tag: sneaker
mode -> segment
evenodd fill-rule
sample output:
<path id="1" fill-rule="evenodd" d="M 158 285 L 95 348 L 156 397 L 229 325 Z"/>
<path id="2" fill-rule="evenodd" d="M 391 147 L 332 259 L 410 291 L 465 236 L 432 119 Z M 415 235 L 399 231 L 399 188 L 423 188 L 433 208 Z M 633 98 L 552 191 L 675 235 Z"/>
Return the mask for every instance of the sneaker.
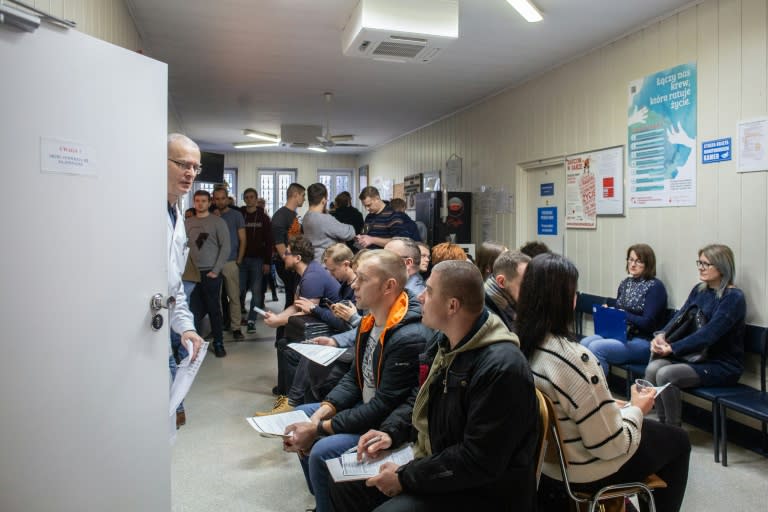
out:
<path id="1" fill-rule="evenodd" d="M 244 335 L 242 333 L 240 329 L 237 329 L 233 331 L 233 336 L 234 340 L 240 340 L 244 339 Z"/>
<path id="2" fill-rule="evenodd" d="M 214 351 L 215 357 L 219 358 L 227 356 L 226 355 L 226 351 L 223 345 L 214 345 Z"/>
<path id="3" fill-rule="evenodd" d="M 272 410 L 267 412 L 255 412 L 254 416 L 258 417 L 288 412 L 294 410 L 294 407 L 290 405 L 288 397 L 284 395 L 279 395 L 274 402 Z"/>
<path id="4" fill-rule="evenodd" d="M 255 323 L 256 322 L 248 322 L 247 325 L 247 333 L 254 333 L 256 332 Z"/>

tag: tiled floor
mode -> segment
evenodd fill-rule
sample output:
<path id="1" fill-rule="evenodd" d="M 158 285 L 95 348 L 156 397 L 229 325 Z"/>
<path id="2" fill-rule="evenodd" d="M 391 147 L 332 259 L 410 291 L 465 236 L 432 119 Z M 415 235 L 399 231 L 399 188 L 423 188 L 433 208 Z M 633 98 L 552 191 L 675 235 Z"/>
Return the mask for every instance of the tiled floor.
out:
<path id="1" fill-rule="evenodd" d="M 269 410 L 274 398 L 270 392 L 276 381 L 276 360 L 273 346 L 274 331 L 259 323 L 257 332 L 241 342 L 226 341 L 227 357 L 219 360 L 209 353 L 186 402 L 187 424 L 180 431 L 172 454 L 173 512 L 226 512 L 251 511 L 265 512 L 302 511 L 315 503 L 307 490 L 299 464 L 294 455 L 283 452 L 279 440 L 259 437 L 244 419 L 256 410 Z M 726 469 L 713 462 L 710 434 L 689 426 L 693 449 L 688 489 L 683 507 L 683 511 L 725 511 L 768 510 L 768 459 L 734 445 L 729 446 L 729 465 Z M 273 309 L 277 309 L 277 303 L 267 303 Z"/>

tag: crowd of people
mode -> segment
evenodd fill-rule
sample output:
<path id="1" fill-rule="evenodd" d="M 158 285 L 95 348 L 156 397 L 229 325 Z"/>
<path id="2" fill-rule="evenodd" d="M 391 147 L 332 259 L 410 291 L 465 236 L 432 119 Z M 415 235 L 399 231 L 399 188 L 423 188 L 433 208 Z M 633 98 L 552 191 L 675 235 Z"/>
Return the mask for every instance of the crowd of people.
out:
<path id="1" fill-rule="evenodd" d="M 743 370 L 744 293 L 734 285 L 735 267 L 733 252 L 722 244 L 705 245 L 697 254 L 698 282 L 677 314 L 667 319 L 667 290 L 657 276 L 654 250 L 646 244 L 634 244 L 626 251 L 626 278 L 619 284 L 616 299 L 605 305 L 626 311 L 626 341 L 592 335 L 581 340 L 571 333 L 579 273 L 575 264 L 536 241 L 515 250 L 493 241 L 479 244 L 475 261 L 458 245 L 445 241 L 430 248 L 409 216 L 381 199 L 375 187 L 365 187 L 358 196 L 367 213 L 365 218 L 353 207 L 348 192 L 335 198 L 335 212 L 328 213 L 328 192 L 320 182 L 306 187 L 296 183 L 289 186 L 286 203 L 270 218 L 258 204 L 258 192 L 250 187 L 243 195 L 246 206 L 239 209 L 229 203 L 226 189 L 215 189 L 213 199 L 218 212 L 212 213 L 207 192 L 195 192 L 193 216 L 186 220 L 186 230 L 196 283 L 189 297 L 195 325 L 208 314 L 215 356 L 226 356 L 221 333 L 227 320 L 236 340 L 242 323 L 251 331 L 257 319 L 253 307 L 264 309 L 265 287 L 273 268 L 285 290 L 286 302 L 281 312 L 265 312 L 263 322 L 276 330 L 277 378 L 274 409 L 255 413 L 260 416 L 302 409 L 310 420 L 288 426 L 283 449 L 296 453 L 319 512 L 461 510 L 471 507 L 487 510 L 565 510 L 569 506 L 559 466 L 545 462 L 538 481 L 536 450 L 541 429 L 536 389 L 551 399 L 562 429 L 569 481 L 576 490 L 590 492 L 617 482 L 640 481 L 654 472 L 668 484 L 654 493 L 657 511 L 680 511 L 687 483 L 690 443 L 681 425 L 681 389 L 692 386 L 736 383 Z M 364 481 L 334 483 L 325 462 L 352 449 L 360 459 L 412 442 L 415 459 L 403 465 L 383 464 L 379 474 Z M 330 334 L 309 340 L 317 344 L 347 348 L 345 354 L 328 367 L 322 367 L 286 347 L 293 340 L 285 328 L 295 316 L 324 325 Z M 627 401 L 615 399 L 607 387 L 610 364 L 649 363 L 646 378 L 656 385 L 670 384 L 663 394 L 633 386 Z M 694 306 L 700 319 L 696 329 L 679 339 L 671 339 L 671 330 Z M 199 162 L 190 151 L 183 160 L 170 137 L 168 160 L 192 175 Z M 184 313 L 183 324 L 172 321 L 173 329 L 190 338 L 190 315 Z M 171 167 L 169 163 L 169 212 L 172 216 Z M 297 212 L 307 198 L 309 206 L 302 219 Z M 655 408 L 658 421 L 645 417 Z M 705 358 L 686 357 L 706 350 Z"/>

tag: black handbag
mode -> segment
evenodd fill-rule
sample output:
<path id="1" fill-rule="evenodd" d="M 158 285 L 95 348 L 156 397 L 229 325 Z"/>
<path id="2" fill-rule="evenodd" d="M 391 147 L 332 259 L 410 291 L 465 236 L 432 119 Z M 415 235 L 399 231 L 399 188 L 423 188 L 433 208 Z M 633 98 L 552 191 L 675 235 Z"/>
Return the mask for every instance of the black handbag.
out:
<path id="1" fill-rule="evenodd" d="M 666 341 L 671 345 L 675 342 L 684 338 L 694 333 L 707 323 L 707 319 L 702 310 L 696 305 L 691 305 L 682 313 L 675 317 L 674 322 L 669 326 L 665 332 Z M 673 357 L 678 360 L 689 363 L 699 363 L 703 361 L 707 358 L 707 349 L 706 347 L 700 351 Z"/>

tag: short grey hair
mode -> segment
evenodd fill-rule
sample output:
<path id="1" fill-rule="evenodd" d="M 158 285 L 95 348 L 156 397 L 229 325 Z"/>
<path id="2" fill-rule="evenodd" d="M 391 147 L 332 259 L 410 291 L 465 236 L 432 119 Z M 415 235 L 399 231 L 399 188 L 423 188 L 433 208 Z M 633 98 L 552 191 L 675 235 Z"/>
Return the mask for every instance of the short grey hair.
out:
<path id="1" fill-rule="evenodd" d="M 190 146 L 196 148 L 199 152 L 199 145 L 187 136 L 179 133 L 170 133 L 168 136 L 168 151 L 170 155 L 171 148 L 175 145 Z"/>
<path id="2" fill-rule="evenodd" d="M 709 261 L 720 273 L 722 277 L 720 284 L 716 292 L 717 297 L 721 298 L 725 290 L 728 286 L 733 284 L 735 277 L 735 260 L 733 252 L 727 245 L 719 244 L 710 244 L 700 249 L 698 253 L 699 257 L 703 254 Z M 702 282 L 699 285 L 699 291 L 706 290 L 707 284 Z"/>

